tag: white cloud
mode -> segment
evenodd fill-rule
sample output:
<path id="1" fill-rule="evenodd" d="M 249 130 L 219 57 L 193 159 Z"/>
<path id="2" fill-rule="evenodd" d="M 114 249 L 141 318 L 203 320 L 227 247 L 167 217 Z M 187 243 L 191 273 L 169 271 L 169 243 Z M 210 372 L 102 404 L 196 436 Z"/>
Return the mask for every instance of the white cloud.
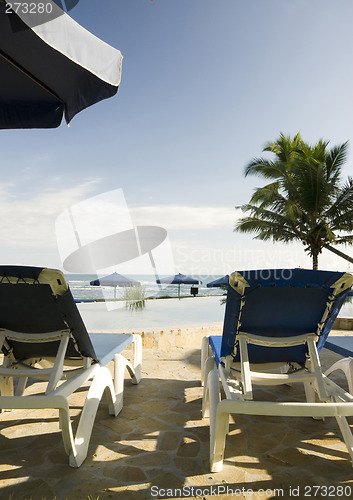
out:
<path id="1" fill-rule="evenodd" d="M 311 263 L 300 244 L 283 245 L 253 240 L 251 235 L 242 235 L 233 232 L 234 223 L 243 212 L 231 207 L 196 207 L 185 205 L 170 204 L 157 206 L 128 207 L 134 225 L 155 225 L 165 228 L 168 232 L 176 270 L 188 274 L 225 274 L 235 269 L 297 266 L 310 267 Z M 94 195 L 97 190 L 98 179 L 92 179 L 79 185 L 65 189 L 57 189 L 54 182 L 51 188 L 31 197 L 20 198 L 11 184 L 3 184 L 0 188 L 0 227 L 2 247 L 1 252 L 1 263 L 54 266 L 61 267 L 55 231 L 55 221 L 58 215 L 68 208 Z M 350 270 L 346 262 L 325 251 L 320 258 L 320 268 Z M 126 263 L 118 272 L 135 272 L 146 267 L 147 263 L 143 262 L 139 266 L 136 260 Z M 167 250 L 168 269 L 165 274 L 172 274 L 172 263 L 171 250 Z"/>
<path id="2" fill-rule="evenodd" d="M 77 186 L 61 190 L 49 189 L 40 194 L 36 195 L 31 198 L 19 199 L 10 188 L 9 185 L 0 186 L 0 228 L 3 253 L 4 255 L 4 249 L 16 249 L 17 254 L 20 247 L 24 254 L 27 249 L 33 249 L 38 248 L 42 253 L 46 249 L 51 249 L 56 248 L 56 243 L 54 233 L 54 225 L 55 219 L 59 213 L 69 206 L 79 201 L 90 193 L 97 184 L 98 180 L 91 180 Z"/>
<path id="3" fill-rule="evenodd" d="M 135 225 L 158 225 L 168 230 L 183 229 L 197 229 L 218 228 L 222 226 L 226 226 L 233 228 L 235 220 L 240 215 L 241 211 L 231 207 L 214 207 L 204 206 L 198 207 L 183 205 L 178 205 L 173 205 L 147 206 L 130 208 L 130 212 L 132 216 Z"/>
<path id="4" fill-rule="evenodd" d="M 39 194 L 23 197 L 13 184 L 3 184 L 0 188 L 0 226 L 2 245 L 2 262 L 18 264 L 17 263 L 33 265 L 48 265 L 61 266 L 55 231 L 55 222 L 59 214 L 68 208 L 94 195 L 97 189 L 98 179 L 92 179 L 76 186 L 61 189 L 57 187 L 60 181 L 54 182 Z M 172 205 L 150 206 L 128 208 L 134 225 L 156 225 L 164 228 L 168 231 L 179 230 L 192 230 L 225 228 L 225 232 L 231 234 L 236 216 L 235 208 L 223 207 L 195 207 L 176 204 Z M 188 241 L 186 245 L 192 248 L 192 241 Z"/>

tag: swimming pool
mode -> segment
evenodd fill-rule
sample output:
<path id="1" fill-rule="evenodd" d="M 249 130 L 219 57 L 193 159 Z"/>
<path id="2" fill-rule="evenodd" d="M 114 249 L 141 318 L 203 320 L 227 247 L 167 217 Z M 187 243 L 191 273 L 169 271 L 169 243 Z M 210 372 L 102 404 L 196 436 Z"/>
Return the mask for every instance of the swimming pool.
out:
<path id="1" fill-rule="evenodd" d="M 117 309 L 108 311 L 105 302 L 93 302 L 77 303 L 78 307 L 88 330 L 110 330 L 115 331 L 144 330 L 150 330 L 167 328 L 171 329 L 189 326 L 208 326 L 212 323 L 219 323 L 223 322 L 225 305 L 221 303 L 222 297 L 191 297 L 179 299 L 174 298 L 168 299 L 146 300 L 143 309 L 133 310 L 126 308 L 125 303 L 121 302 L 117 304 Z"/>
<path id="2" fill-rule="evenodd" d="M 135 330 L 137 331 L 146 330 L 169 329 L 185 327 L 204 327 L 223 322 L 225 306 L 221 301 L 226 297 L 214 296 L 208 297 L 191 297 L 179 299 L 174 298 L 168 299 L 145 300 L 145 306 L 140 310 L 131 310 L 125 307 L 125 302 L 118 302 L 116 309 L 108 311 L 105 302 L 89 302 L 77 304 L 88 330 L 108 330 L 120 332 Z M 341 317 L 353 317 L 353 304 L 348 303 L 343 306 L 339 315 Z"/>

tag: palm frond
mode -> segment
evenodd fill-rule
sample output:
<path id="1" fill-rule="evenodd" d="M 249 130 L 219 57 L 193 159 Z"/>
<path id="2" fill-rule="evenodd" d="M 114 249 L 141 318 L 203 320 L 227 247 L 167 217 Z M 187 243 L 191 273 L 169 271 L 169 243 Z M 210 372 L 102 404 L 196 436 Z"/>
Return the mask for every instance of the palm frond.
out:
<path id="1" fill-rule="evenodd" d="M 251 198 L 249 203 L 257 205 L 257 204 L 261 204 L 261 206 L 268 206 L 272 204 L 279 195 L 280 184 L 279 182 L 275 182 L 265 186 L 261 188 L 257 188 L 253 194 Z"/>
<path id="2" fill-rule="evenodd" d="M 280 241 L 288 243 L 294 239 L 300 240 L 300 236 L 292 232 L 290 229 L 284 228 L 282 224 L 278 222 L 270 221 L 254 217 L 245 217 L 239 221 L 234 229 L 236 231 L 240 231 L 246 233 L 256 233 L 255 239 L 266 240 Z"/>
<path id="3" fill-rule="evenodd" d="M 353 244 L 353 235 L 344 235 L 346 236 L 342 236 L 336 237 L 335 243 L 336 242 L 338 244 Z"/>
<path id="4" fill-rule="evenodd" d="M 290 233 L 297 236 L 299 238 L 303 238 L 303 234 L 301 231 L 300 225 L 296 224 L 296 221 L 289 218 L 287 214 L 283 214 L 260 207 L 248 204 L 242 207 L 242 210 L 251 214 L 241 219 L 236 223 L 235 230 L 238 231 L 243 231 L 243 222 L 246 221 L 248 222 L 254 220 L 261 221 L 267 224 L 278 225 L 279 229 L 281 227 L 286 234 Z"/>
<path id="5" fill-rule="evenodd" d="M 283 175 L 283 171 L 278 163 L 261 158 L 255 158 L 245 167 L 244 174 L 246 178 L 249 175 L 256 175 L 268 179 L 278 179 Z"/>
<path id="6" fill-rule="evenodd" d="M 331 179 L 333 176 L 336 181 L 340 180 L 341 168 L 343 164 L 347 161 L 348 151 L 348 140 L 346 142 L 340 145 L 334 146 L 328 153 L 326 161 L 328 178 Z"/>
<path id="7" fill-rule="evenodd" d="M 341 169 L 347 158 L 348 142 L 329 148 L 329 142 L 322 139 L 314 144 L 308 144 L 303 141 L 299 133 L 292 138 L 281 133 L 278 139 L 265 145 L 264 150 L 275 155 L 275 159 L 255 158 L 245 167 L 245 176 L 253 175 L 274 181 L 256 189 L 249 202 L 240 208 L 249 214 L 238 221 L 235 227 L 235 231 L 254 232 L 256 239 L 271 239 L 281 241 L 301 240 L 306 246 L 306 251 L 313 256 L 313 265 L 317 264 L 316 259 L 325 245 L 334 242 L 353 244 L 353 179 L 349 178 L 342 187 L 341 182 Z"/>
<path id="8" fill-rule="evenodd" d="M 349 176 L 346 182 L 338 192 L 336 198 L 334 202 L 331 206 L 326 209 L 325 216 L 328 218 L 333 218 L 338 216 L 342 214 L 349 213 L 353 205 L 353 179 Z"/>

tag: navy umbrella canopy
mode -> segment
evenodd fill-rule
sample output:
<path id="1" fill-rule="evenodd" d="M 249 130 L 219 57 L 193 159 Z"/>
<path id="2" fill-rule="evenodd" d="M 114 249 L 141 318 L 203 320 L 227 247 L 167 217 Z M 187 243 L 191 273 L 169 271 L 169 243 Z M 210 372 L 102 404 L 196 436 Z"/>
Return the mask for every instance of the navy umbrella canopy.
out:
<path id="1" fill-rule="evenodd" d="M 124 276 L 115 272 L 107 276 L 91 281 L 89 285 L 96 286 L 104 286 L 123 287 L 136 286 L 140 285 L 140 282 L 130 278 Z"/>
<path id="2" fill-rule="evenodd" d="M 21 7 L 15 11 L 11 10 L 11 4 L 0 0 L 0 129 L 45 128 L 59 127 L 64 115 L 67 123 L 78 113 L 89 106 L 116 94 L 120 82 L 122 58 L 120 51 L 110 46 L 86 30 L 65 13 L 51 0 L 46 0 L 45 5 L 50 13 L 26 12 L 20 3 L 12 5 Z"/>
<path id="3" fill-rule="evenodd" d="M 206 285 L 208 288 L 212 287 L 216 287 L 227 286 L 229 282 L 229 275 L 226 275 L 222 277 L 215 280 L 211 282 Z"/>
<path id="4" fill-rule="evenodd" d="M 201 284 L 202 282 L 189 276 L 179 273 L 179 274 L 172 276 L 156 280 L 157 284 L 176 284 L 179 286 L 178 290 L 178 294 L 180 298 L 180 285 L 183 284 Z"/>

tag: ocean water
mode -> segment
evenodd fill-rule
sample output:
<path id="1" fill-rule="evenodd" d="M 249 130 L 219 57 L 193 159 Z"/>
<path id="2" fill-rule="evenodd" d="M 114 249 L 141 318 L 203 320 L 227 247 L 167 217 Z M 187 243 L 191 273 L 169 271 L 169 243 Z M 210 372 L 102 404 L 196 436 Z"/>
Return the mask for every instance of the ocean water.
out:
<path id="1" fill-rule="evenodd" d="M 85 274 L 67 274 L 65 275 L 73 295 L 76 301 L 103 300 L 118 299 L 123 297 L 124 287 L 96 286 L 90 285 L 90 282 L 97 279 L 97 275 Z M 139 281 L 145 289 L 145 297 L 156 298 L 168 296 L 171 297 L 178 297 L 179 289 L 178 285 L 165 284 L 157 285 L 155 275 L 129 275 L 128 277 Z M 198 296 L 224 295 L 224 291 L 220 288 L 207 288 L 206 284 L 222 276 L 218 275 L 216 276 L 194 276 L 192 277 L 203 282 L 199 285 L 195 285 L 198 289 Z M 180 289 L 180 296 L 191 296 L 190 290 L 192 285 L 181 284 Z"/>

